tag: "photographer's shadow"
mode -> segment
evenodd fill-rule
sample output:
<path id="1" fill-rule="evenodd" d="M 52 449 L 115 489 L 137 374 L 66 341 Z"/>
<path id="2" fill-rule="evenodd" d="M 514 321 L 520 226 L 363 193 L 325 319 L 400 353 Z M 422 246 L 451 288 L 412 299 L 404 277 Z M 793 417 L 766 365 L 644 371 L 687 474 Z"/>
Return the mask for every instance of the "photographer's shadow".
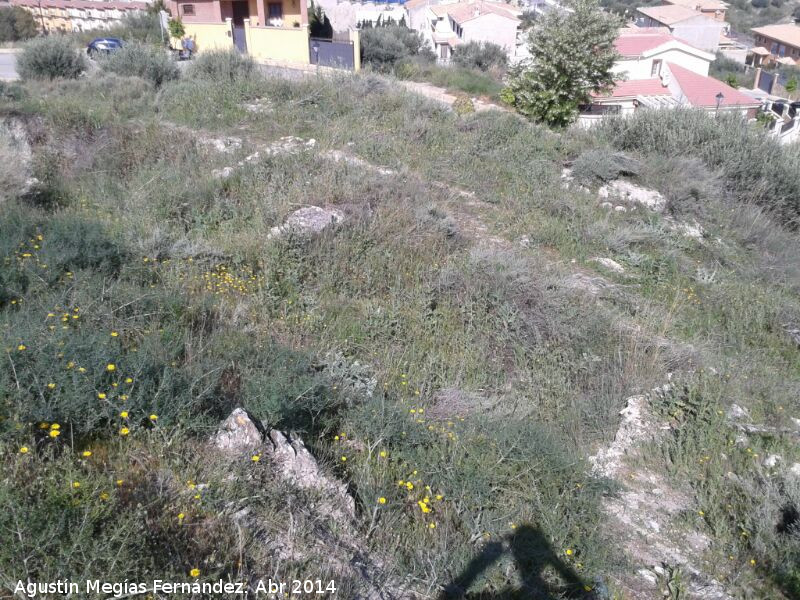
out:
<path id="1" fill-rule="evenodd" d="M 523 525 L 508 536 L 504 542 L 494 542 L 485 546 L 481 553 L 471 560 L 460 576 L 447 585 L 438 600 L 557 600 L 563 598 L 592 598 L 592 594 L 586 592 L 585 583 L 570 566 L 564 563 L 553 551 L 546 537 L 536 528 L 529 525 Z M 512 556 L 521 582 L 519 586 L 509 586 L 497 592 L 468 592 L 470 587 L 480 575 L 500 559 L 507 551 Z M 562 580 L 560 584 L 555 582 L 555 577 L 546 577 L 544 572 L 549 568 Z"/>

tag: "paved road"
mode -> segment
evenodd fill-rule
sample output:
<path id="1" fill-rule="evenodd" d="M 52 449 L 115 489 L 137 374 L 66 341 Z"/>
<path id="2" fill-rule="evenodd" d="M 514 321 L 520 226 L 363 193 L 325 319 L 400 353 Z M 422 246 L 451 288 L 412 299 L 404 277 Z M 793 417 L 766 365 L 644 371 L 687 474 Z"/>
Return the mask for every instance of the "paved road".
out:
<path id="1" fill-rule="evenodd" d="M 17 75 L 15 67 L 16 61 L 16 56 L 14 53 L 0 52 L 0 80 L 12 80 L 17 79 Z"/>

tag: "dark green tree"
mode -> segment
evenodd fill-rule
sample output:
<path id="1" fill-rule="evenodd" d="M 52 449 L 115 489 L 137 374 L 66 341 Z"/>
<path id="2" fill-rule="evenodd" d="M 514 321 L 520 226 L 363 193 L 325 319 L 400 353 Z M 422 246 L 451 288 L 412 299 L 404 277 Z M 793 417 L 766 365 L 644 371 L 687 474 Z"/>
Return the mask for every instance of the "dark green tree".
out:
<path id="1" fill-rule="evenodd" d="M 312 1 L 309 12 L 309 28 L 311 37 L 326 39 L 332 39 L 333 35 L 333 28 L 331 23 L 324 11 L 322 7 L 317 5 Z"/>
<path id="2" fill-rule="evenodd" d="M 591 93 L 607 91 L 613 84 L 612 68 L 618 56 L 614 44 L 621 23 L 618 17 L 602 10 L 596 0 L 575 0 L 569 4 L 572 12 L 550 11 L 537 20 L 529 36 L 528 46 L 530 58 L 511 69 L 507 87 L 502 92 L 503 99 L 528 118 L 554 126 L 566 126 L 577 118 L 580 105 L 589 102 Z"/>
<path id="3" fill-rule="evenodd" d="M 31 38 L 37 35 L 37 26 L 36 21 L 32 14 L 21 7 L 14 6 L 0 8 L 0 42 L 12 42 Z"/>

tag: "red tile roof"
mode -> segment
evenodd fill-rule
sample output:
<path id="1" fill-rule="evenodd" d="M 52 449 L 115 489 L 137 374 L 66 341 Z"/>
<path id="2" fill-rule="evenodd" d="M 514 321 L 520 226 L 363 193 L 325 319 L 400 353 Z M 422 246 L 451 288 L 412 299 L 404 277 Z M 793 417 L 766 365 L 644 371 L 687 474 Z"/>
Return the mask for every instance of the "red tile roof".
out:
<path id="1" fill-rule="evenodd" d="M 641 96 L 671 96 L 670 89 L 664 86 L 659 78 L 622 81 L 615 82 L 615 86 L 609 94 L 592 95 L 596 98 L 626 98 Z"/>
<path id="2" fill-rule="evenodd" d="M 734 106 L 760 106 L 759 102 L 753 98 L 742 93 L 721 81 L 695 73 L 668 61 L 667 65 L 669 70 L 688 103 L 694 107 L 711 108 L 716 107 L 716 95 L 721 92 L 724 97 L 720 105 L 721 107 Z"/>
<path id="3" fill-rule="evenodd" d="M 662 24 L 670 25 L 687 20 L 691 18 L 702 16 L 708 18 L 700 13 L 684 6 L 676 5 L 663 5 L 665 6 L 641 7 L 635 9 L 640 13 L 645 15 Z"/>
<path id="4" fill-rule="evenodd" d="M 647 33 L 637 34 L 627 33 L 621 33 L 615 41 L 615 46 L 620 55 L 624 57 L 637 57 L 648 51 L 675 39 L 667 33 Z"/>
<path id="5" fill-rule="evenodd" d="M 429 8 L 438 16 L 449 15 L 455 22 L 460 24 L 487 14 L 495 14 L 513 20 L 518 21 L 518 15 L 522 13 L 509 5 L 495 2 L 481 1 L 474 2 L 462 2 L 434 5 Z"/>
<path id="6" fill-rule="evenodd" d="M 778 24 L 765 26 L 751 29 L 754 33 L 759 34 L 765 37 L 785 44 L 793 47 L 800 48 L 800 26 L 791 23 L 789 24 Z"/>
<path id="7" fill-rule="evenodd" d="M 95 0 L 42 0 L 40 5 L 44 8 L 64 8 L 93 9 L 105 10 L 107 9 L 130 10 L 146 10 L 148 5 L 144 2 L 134 1 L 129 2 L 116 0 L 109 1 Z M 16 6 L 39 7 L 39 0 L 10 0 L 10 5 Z"/>

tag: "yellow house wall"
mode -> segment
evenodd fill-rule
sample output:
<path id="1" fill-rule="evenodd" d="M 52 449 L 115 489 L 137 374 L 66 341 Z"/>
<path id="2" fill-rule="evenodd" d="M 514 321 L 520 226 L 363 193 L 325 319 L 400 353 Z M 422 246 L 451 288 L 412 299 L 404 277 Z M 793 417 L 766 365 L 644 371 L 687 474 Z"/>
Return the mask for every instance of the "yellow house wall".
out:
<path id="1" fill-rule="evenodd" d="M 300 0 L 282 0 L 283 15 L 283 22 L 285 27 L 293 26 L 295 22 L 301 23 L 301 17 Z M 269 2 L 269 0 L 265 0 L 265 7 Z"/>
<path id="2" fill-rule="evenodd" d="M 355 29 L 351 29 L 349 32 L 350 41 L 353 42 L 354 60 L 354 71 L 360 71 L 361 67 L 360 44 L 360 30 Z"/>
<path id="3" fill-rule="evenodd" d="M 245 23 L 248 54 L 257 59 L 280 61 L 304 64 L 310 64 L 309 49 L 309 33 L 307 27 L 291 28 L 259 27 L 252 27 L 247 20 Z"/>
<path id="4" fill-rule="evenodd" d="M 208 50 L 217 49 L 229 49 L 233 48 L 233 41 L 230 22 L 223 23 L 183 23 L 186 34 L 194 40 L 195 44 L 195 51 L 198 53 Z M 173 40 L 173 47 L 180 47 L 179 40 Z"/>

